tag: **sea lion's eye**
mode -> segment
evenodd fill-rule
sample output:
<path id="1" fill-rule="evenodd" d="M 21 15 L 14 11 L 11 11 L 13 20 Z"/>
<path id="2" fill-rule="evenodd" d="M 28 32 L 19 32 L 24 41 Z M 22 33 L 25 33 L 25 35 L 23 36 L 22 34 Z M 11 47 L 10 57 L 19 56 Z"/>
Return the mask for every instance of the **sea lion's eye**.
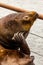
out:
<path id="1" fill-rule="evenodd" d="M 24 16 L 23 19 L 25 21 L 27 21 L 31 18 L 28 16 Z"/>
<path id="2" fill-rule="evenodd" d="M 22 22 L 22 24 L 25 24 L 23 25 L 27 24 L 31 24 L 30 17 L 28 16 L 24 16 Z"/>

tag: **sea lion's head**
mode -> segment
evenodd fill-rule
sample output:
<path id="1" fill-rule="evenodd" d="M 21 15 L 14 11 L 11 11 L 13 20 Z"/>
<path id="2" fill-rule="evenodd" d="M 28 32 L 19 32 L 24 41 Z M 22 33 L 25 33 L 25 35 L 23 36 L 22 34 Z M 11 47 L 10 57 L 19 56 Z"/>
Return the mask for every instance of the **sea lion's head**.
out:
<path id="1" fill-rule="evenodd" d="M 22 26 L 24 30 L 25 32 L 26 30 L 26 33 L 29 31 L 34 22 L 37 18 L 38 14 L 36 12 L 32 11 L 31 11 L 27 13 L 28 14 L 24 16 L 22 20 Z"/>
<path id="2" fill-rule="evenodd" d="M 22 20 L 22 26 L 24 29 L 24 30 L 28 31 L 33 24 L 37 17 L 37 13 L 33 11 L 32 11 L 28 13 L 27 14 L 29 15 L 25 15 Z"/>

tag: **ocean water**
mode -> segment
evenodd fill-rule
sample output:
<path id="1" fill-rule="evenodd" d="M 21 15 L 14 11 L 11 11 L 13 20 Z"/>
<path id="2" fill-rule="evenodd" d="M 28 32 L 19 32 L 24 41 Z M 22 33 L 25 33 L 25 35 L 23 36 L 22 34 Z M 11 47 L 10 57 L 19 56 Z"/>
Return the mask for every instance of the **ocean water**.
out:
<path id="1" fill-rule="evenodd" d="M 37 19 L 33 25 L 28 36 L 26 40 L 29 46 L 31 51 L 31 55 L 34 55 L 35 56 L 35 60 L 34 61 L 35 65 L 43 65 L 43 20 L 41 20 Z M 12 5 L 13 6 L 17 6 L 17 7 L 25 9 L 31 11 L 37 11 L 35 12 L 43 14 L 43 0 L 0 0 L 0 2 L 1 2 Z M 14 13 L 14 11 L 9 11 L 11 10 L 5 9 L 0 7 L 0 18 L 1 18 L 11 13 Z M 39 35 L 39 37 L 31 34 L 32 33 L 33 33 L 37 35 Z M 40 39 L 40 37 L 41 37 L 41 38 Z"/>

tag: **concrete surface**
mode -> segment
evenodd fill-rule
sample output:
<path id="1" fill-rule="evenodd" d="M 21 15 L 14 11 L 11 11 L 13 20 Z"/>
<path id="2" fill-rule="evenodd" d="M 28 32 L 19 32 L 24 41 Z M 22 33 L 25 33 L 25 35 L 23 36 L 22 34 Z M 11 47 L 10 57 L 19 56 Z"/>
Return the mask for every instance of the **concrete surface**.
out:
<path id="1" fill-rule="evenodd" d="M 37 19 L 32 27 L 30 31 L 30 33 L 28 36 L 26 40 L 31 50 L 31 55 L 34 55 L 35 56 L 35 60 L 34 61 L 35 65 L 43 65 L 43 20 L 41 20 Z M 0 0 L 0 2 L 1 2 L 12 5 L 12 6 L 16 6 L 24 9 L 32 11 L 30 10 L 34 11 L 33 10 L 39 13 L 42 13 L 43 15 L 43 0 Z M 9 14 L 14 12 L 15 11 L 11 11 L 0 7 L 0 18 L 1 18 Z M 30 34 L 32 33 L 34 33 L 34 34 Z M 37 35 L 34 35 L 35 33 Z M 40 36 L 37 36 L 38 35 Z"/>

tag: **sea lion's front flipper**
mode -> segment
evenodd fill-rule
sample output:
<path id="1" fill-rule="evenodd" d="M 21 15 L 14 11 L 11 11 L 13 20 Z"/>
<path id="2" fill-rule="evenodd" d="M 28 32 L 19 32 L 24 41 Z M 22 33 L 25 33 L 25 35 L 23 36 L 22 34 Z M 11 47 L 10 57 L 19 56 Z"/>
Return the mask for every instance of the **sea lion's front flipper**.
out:
<path id="1" fill-rule="evenodd" d="M 24 37 L 22 33 L 15 33 L 13 38 L 12 38 L 14 41 L 15 39 L 18 44 L 20 48 L 20 51 L 24 53 L 25 54 L 30 55 L 30 50 Z"/>

